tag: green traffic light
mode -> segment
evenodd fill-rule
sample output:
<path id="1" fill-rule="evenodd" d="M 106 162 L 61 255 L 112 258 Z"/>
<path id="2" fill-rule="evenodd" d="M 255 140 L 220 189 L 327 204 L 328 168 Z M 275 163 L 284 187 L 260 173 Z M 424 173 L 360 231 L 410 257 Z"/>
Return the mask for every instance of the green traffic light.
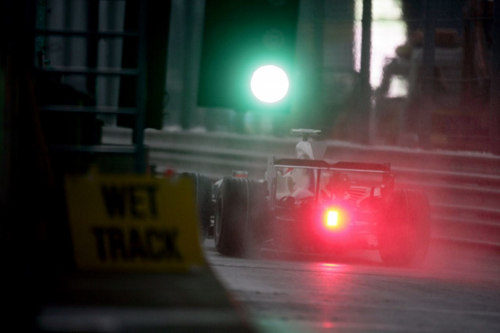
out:
<path id="1" fill-rule="evenodd" d="M 281 101 L 287 94 L 289 89 L 290 84 L 289 79 L 285 71 L 281 68 L 275 65 L 266 65 L 258 68 L 254 71 L 251 78 L 250 87 L 253 94 L 259 101 L 270 104 Z"/>

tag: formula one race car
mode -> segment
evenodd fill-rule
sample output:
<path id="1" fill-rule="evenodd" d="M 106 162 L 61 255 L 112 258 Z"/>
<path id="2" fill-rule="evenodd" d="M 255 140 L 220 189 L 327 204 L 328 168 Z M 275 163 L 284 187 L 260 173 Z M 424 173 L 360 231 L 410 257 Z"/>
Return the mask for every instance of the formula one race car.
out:
<path id="1" fill-rule="evenodd" d="M 214 229 L 213 234 L 216 248 L 221 254 L 233 256 L 250 256 L 264 245 L 294 251 L 318 253 L 333 253 L 340 250 L 355 248 L 378 249 L 380 256 L 385 263 L 391 265 L 409 265 L 419 263 L 425 258 L 430 238 L 429 204 L 425 193 L 406 189 L 396 189 L 393 175 L 389 164 L 349 162 L 330 163 L 314 158 L 314 148 L 309 137 L 318 132 L 310 130 L 297 130 L 293 132 L 304 136 L 296 147 L 298 158 L 290 159 L 270 159 L 265 179 L 257 181 L 239 177 L 225 177 L 214 184 Z"/>

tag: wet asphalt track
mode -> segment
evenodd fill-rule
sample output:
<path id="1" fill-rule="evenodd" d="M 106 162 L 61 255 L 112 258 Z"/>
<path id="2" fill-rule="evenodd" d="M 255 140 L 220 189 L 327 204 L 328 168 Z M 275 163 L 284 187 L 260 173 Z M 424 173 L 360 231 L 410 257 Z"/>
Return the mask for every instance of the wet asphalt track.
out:
<path id="1" fill-rule="evenodd" d="M 427 261 L 418 269 L 391 268 L 382 266 L 376 252 L 360 252 L 334 257 L 303 256 L 299 257 L 265 251 L 262 259 L 244 259 L 224 257 L 216 253 L 212 241 L 205 241 L 206 256 L 214 271 L 260 332 L 316 332 L 323 331 L 346 332 L 500 332 L 500 254 L 490 251 L 465 249 L 460 247 L 433 243 Z"/>

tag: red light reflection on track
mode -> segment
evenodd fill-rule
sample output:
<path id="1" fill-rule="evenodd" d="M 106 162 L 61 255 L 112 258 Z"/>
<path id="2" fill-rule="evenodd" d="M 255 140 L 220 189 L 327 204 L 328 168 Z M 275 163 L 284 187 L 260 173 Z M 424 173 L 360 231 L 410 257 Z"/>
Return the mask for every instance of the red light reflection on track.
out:
<path id="1" fill-rule="evenodd" d="M 338 310 L 340 305 L 345 302 L 345 296 L 352 284 L 350 280 L 351 274 L 345 274 L 353 269 L 349 265 L 323 262 L 325 263 L 316 263 L 314 268 L 315 274 L 310 275 L 321 294 L 319 301 L 315 303 L 319 306 L 319 321 L 320 327 L 329 329 L 337 327 L 338 316 L 339 312 Z"/>
<path id="2" fill-rule="evenodd" d="M 332 263 L 321 263 L 320 265 L 319 263 L 320 270 L 326 271 L 341 272 L 346 272 L 344 271 L 348 268 L 344 265 Z"/>

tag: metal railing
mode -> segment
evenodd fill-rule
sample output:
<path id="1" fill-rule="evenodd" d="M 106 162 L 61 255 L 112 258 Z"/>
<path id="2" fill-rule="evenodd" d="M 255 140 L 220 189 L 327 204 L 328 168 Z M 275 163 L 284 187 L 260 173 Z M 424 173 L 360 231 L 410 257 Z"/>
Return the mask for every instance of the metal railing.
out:
<path id="1" fill-rule="evenodd" d="M 134 139 L 125 146 L 91 144 L 84 142 L 60 145 L 50 144 L 49 148 L 52 153 L 65 153 L 94 154 L 98 153 L 127 154 L 134 156 L 134 168 L 137 173 L 145 172 L 144 135 L 145 101 L 146 87 L 146 36 L 145 25 L 147 19 L 145 5 L 141 2 L 138 13 L 138 31 L 98 31 L 96 27 L 77 30 L 73 29 L 51 29 L 44 26 L 37 26 L 34 32 L 36 37 L 59 37 L 63 38 L 61 45 L 70 46 L 69 39 L 78 38 L 84 40 L 88 44 L 84 49 L 87 53 L 93 49 L 92 56 L 97 58 L 99 52 L 97 46 L 99 40 L 117 39 L 122 40 L 129 38 L 136 39 L 138 44 L 137 50 L 138 64 L 135 68 L 126 68 L 122 66 L 112 68 L 100 67 L 87 57 L 85 66 L 65 65 L 56 62 L 52 64 L 36 61 L 34 68 L 37 72 L 45 74 L 56 74 L 62 76 L 73 76 L 82 77 L 91 82 L 93 87 L 87 92 L 89 96 L 95 96 L 97 92 L 96 77 L 135 77 L 137 82 L 135 101 L 135 107 L 119 107 L 115 105 L 97 105 L 95 101 L 90 105 L 81 105 L 77 103 L 69 105 L 63 104 L 56 104 L 40 105 L 40 111 L 47 113 L 54 113 L 58 114 L 69 113 L 76 115 L 86 114 L 91 115 L 111 114 L 116 115 L 131 115 L 134 119 Z M 49 10 L 46 3 L 37 2 L 39 15 L 45 16 Z M 89 19 L 90 20 L 98 20 L 99 10 Z M 71 13 L 65 13 L 69 18 Z"/>

